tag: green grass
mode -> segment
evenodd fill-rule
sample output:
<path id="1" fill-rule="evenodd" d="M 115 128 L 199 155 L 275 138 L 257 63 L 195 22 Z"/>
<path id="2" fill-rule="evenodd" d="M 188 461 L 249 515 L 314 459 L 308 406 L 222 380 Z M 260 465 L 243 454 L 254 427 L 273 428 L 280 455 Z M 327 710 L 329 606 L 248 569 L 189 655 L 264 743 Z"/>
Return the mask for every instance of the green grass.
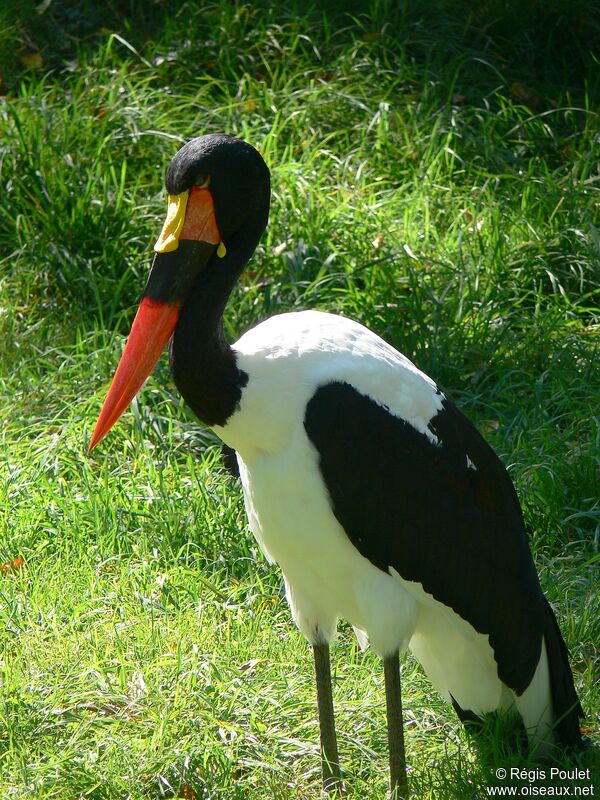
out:
<path id="1" fill-rule="evenodd" d="M 598 601 L 600 442 L 598 343 L 600 252 L 598 16 L 587 2 L 380 2 L 171 4 L 136 0 L 124 5 L 56 0 L 40 15 L 33 4 L 9 0 L 0 11 L 3 104 L 0 108 L 0 566 L 0 797 L 31 800 L 91 798 L 307 798 L 319 796 L 318 738 L 310 651 L 290 620 L 277 569 L 266 564 L 247 531 L 239 487 L 222 469 L 215 435 L 200 427 L 174 391 L 164 359 L 120 424 L 91 456 L 85 449 L 135 309 L 165 209 L 164 168 L 179 145 L 196 134 L 224 130 L 259 146 L 273 173 L 271 225 L 227 311 L 231 337 L 273 313 L 310 306 L 356 317 L 397 346 L 448 389 L 501 455 L 518 489 L 540 578 L 567 640 L 593 746 L 577 762 L 564 755 L 563 765 L 598 768 L 600 606 Z M 408 755 L 415 798 L 484 798 L 498 766 L 536 767 L 525 753 L 509 753 L 493 726 L 478 747 L 472 744 L 410 656 L 403 660 Z M 387 780 L 382 669 L 372 653 L 361 653 L 344 625 L 334 649 L 335 695 L 342 760 L 351 798 L 383 798 Z"/>

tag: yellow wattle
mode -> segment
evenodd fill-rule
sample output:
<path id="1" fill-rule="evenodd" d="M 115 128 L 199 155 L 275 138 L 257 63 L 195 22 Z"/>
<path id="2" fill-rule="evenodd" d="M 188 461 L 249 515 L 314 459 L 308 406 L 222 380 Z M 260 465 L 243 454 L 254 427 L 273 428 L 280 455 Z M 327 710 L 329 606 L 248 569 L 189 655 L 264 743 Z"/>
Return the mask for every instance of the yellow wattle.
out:
<path id="1" fill-rule="evenodd" d="M 176 195 L 169 194 L 167 214 L 162 230 L 154 246 L 154 251 L 158 253 L 163 253 L 173 251 L 177 249 L 179 245 L 179 236 L 184 225 L 187 203 L 189 195 L 187 191 Z"/>

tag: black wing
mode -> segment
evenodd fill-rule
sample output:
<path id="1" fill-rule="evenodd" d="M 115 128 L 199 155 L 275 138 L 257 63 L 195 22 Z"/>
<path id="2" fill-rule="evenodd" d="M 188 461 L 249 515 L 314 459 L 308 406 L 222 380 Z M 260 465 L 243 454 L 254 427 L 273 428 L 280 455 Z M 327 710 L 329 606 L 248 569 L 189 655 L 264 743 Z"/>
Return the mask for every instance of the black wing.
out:
<path id="1" fill-rule="evenodd" d="M 478 632 L 489 635 L 501 680 L 520 695 L 529 685 L 540 657 L 546 607 L 525 534 L 521 511 L 514 487 L 498 457 L 465 416 L 448 399 L 428 426 L 438 439 L 438 446 L 402 419 L 346 383 L 335 383 L 320 387 L 306 406 L 305 428 L 320 457 L 320 466 L 336 517 L 359 552 L 384 571 L 393 566 L 404 579 L 422 583 L 423 589 L 469 622 Z"/>

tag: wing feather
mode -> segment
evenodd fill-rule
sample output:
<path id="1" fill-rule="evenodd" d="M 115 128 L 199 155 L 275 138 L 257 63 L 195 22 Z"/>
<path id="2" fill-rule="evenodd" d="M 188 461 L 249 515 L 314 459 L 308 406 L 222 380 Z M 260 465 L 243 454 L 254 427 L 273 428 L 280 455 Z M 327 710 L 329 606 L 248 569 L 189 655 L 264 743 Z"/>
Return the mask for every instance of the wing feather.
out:
<path id="1" fill-rule="evenodd" d="M 489 635 L 501 680 L 519 695 L 529 686 L 539 660 L 544 626 L 544 601 L 526 537 L 520 506 L 512 483 L 500 460 L 469 420 L 447 399 L 428 425 L 434 436 L 430 437 L 347 383 L 335 382 L 319 387 L 307 405 L 304 426 L 309 437 L 318 452 L 321 472 L 330 496 L 334 514 L 359 552 L 386 573 L 393 566 L 405 580 L 420 582 L 427 592 L 468 621 L 480 633 Z"/>

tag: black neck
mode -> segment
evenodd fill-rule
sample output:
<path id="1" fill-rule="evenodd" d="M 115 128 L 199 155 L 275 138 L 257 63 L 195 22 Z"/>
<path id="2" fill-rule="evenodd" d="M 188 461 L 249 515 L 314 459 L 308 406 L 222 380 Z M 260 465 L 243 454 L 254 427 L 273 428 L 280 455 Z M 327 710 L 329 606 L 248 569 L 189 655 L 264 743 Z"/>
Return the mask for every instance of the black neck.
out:
<path id="1" fill-rule="evenodd" d="M 170 357 L 172 373 L 178 389 L 188 404 L 201 421 L 211 426 L 224 426 L 239 404 L 243 386 L 247 384 L 248 376 L 237 367 L 235 354 L 226 339 L 223 328 L 222 317 L 227 302 L 246 260 L 243 255 L 232 250 L 222 259 L 215 254 L 204 272 L 196 282 L 192 291 L 182 308 L 171 345 Z"/>
<path id="2" fill-rule="evenodd" d="M 211 426 L 224 426 L 239 405 L 243 387 L 248 383 L 248 375 L 237 367 L 235 353 L 227 341 L 223 330 L 222 317 L 228 299 L 244 267 L 250 258 L 267 224 L 269 208 L 270 190 L 269 173 L 261 159 L 253 179 L 254 193 L 245 205 L 245 220 L 236 231 L 228 231 L 226 222 L 240 216 L 240 204 L 233 194 L 213 193 L 218 220 L 224 221 L 224 227 L 220 227 L 226 246 L 226 254 L 221 258 L 215 253 L 197 279 L 182 308 L 171 346 L 171 366 L 175 382 L 181 394 L 200 420 Z"/>

